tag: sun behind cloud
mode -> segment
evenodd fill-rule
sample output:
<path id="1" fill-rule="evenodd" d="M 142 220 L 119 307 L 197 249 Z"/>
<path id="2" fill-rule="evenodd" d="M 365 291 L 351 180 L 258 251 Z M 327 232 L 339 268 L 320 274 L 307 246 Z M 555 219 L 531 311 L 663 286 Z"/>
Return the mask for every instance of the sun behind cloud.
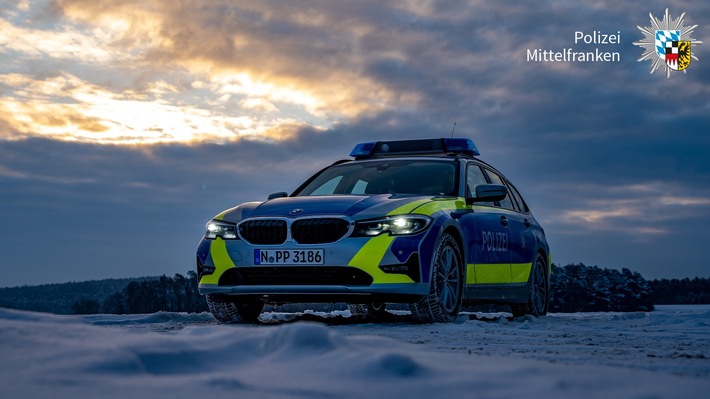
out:
<path id="1" fill-rule="evenodd" d="M 243 139 L 272 141 L 292 137 L 296 128 L 305 126 L 318 130 L 324 130 L 343 120 L 386 107 L 395 96 L 373 81 L 357 74 L 357 55 L 341 49 L 356 46 L 358 30 L 354 25 L 333 43 L 298 39 L 285 35 L 273 35 L 272 30 L 297 25 L 301 35 L 327 37 L 324 18 L 306 18 L 302 13 L 278 14 L 253 4 L 241 7 L 231 4 L 187 2 L 176 5 L 171 2 L 139 2 L 115 0 L 105 2 L 69 1 L 20 3 L 0 16 L 0 98 L 0 139 L 13 140 L 34 136 L 63 140 L 107 144 L 136 145 L 162 143 L 226 142 Z M 317 57 L 319 52 L 332 52 L 333 59 Z"/>

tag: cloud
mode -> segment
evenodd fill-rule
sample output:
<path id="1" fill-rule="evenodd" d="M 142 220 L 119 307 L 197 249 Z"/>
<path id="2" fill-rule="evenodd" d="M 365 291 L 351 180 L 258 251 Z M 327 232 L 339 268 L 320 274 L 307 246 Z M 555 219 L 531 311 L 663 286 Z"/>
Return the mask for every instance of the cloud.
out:
<path id="1" fill-rule="evenodd" d="M 710 198 L 676 197 L 678 196 L 665 196 L 660 198 L 660 202 L 664 205 L 674 206 L 678 205 L 683 206 L 710 206 Z"/>
<path id="2" fill-rule="evenodd" d="M 67 73 L 41 79 L 15 73 L 0 75 L 0 84 L 12 89 L 13 96 L 0 97 L 0 110 L 4 111 L 0 118 L 5 125 L 11 127 L 4 134 L 5 139 L 41 135 L 63 140 L 115 144 L 140 145 L 160 143 L 227 142 L 243 138 L 266 138 L 278 139 L 292 135 L 293 128 L 302 124 L 293 118 L 268 116 L 274 109 L 268 109 L 268 100 L 255 98 L 247 99 L 246 110 L 258 110 L 265 114 L 238 114 L 217 108 L 205 108 L 203 103 L 193 101 L 183 104 L 173 96 L 182 90 L 162 80 L 150 82 L 140 91 L 129 91 L 115 92 L 105 87 L 87 82 Z M 215 90 L 216 94 L 229 91 Z M 284 95 L 276 93 L 275 97 Z"/>
<path id="3" fill-rule="evenodd" d="M 639 135 L 645 132 L 631 116 L 641 111 L 649 118 L 664 118 L 663 99 L 671 84 L 663 81 L 650 85 L 622 78 L 635 63 L 629 38 L 620 49 L 627 60 L 620 66 L 564 64 L 565 68 L 525 61 L 526 48 L 570 46 L 575 30 L 622 30 L 625 38 L 635 35 L 634 7 L 600 1 L 577 5 L 549 2 L 536 4 L 510 3 L 504 7 L 492 2 L 428 4 L 370 2 L 353 4 L 283 2 L 164 2 L 63 0 L 55 4 L 60 24 L 30 28 L 4 21 L 23 37 L 38 34 L 49 36 L 69 31 L 84 38 L 73 40 L 79 47 L 111 53 L 110 61 L 117 66 L 110 84 L 82 70 L 71 74 L 87 83 L 102 87 L 114 96 L 143 92 L 146 101 L 185 105 L 173 111 L 187 114 L 180 133 L 173 128 L 156 135 L 156 126 L 166 119 L 163 111 L 147 113 L 161 117 L 144 124 L 134 124 L 114 136 L 134 137 L 133 141 L 159 142 L 182 141 L 196 136 L 198 140 L 237 140 L 245 136 L 254 138 L 289 136 L 296 120 L 322 129 L 378 113 L 406 110 L 425 113 L 443 128 L 454 124 L 492 140 L 492 147 L 510 147 L 510 136 L 525 128 L 559 141 L 617 135 L 622 131 Z M 710 89 L 706 83 L 692 77 L 684 93 L 688 102 L 706 102 Z M 202 108 L 214 118 L 232 119 L 206 134 L 195 131 L 206 121 L 194 121 L 194 108 Z M 53 47 L 58 53 L 44 55 L 67 63 L 72 46 L 63 42 Z M 699 107 L 678 109 L 690 118 L 702 115 Z M 158 83 L 175 89 L 167 92 L 150 91 Z M 179 115 L 168 115 L 168 120 L 180 120 Z M 621 83 L 609 87 L 604 81 Z M 79 58 L 85 69 L 88 62 Z"/>
<path id="4" fill-rule="evenodd" d="M 13 52 L 21 54 L 31 59 L 41 59 L 45 57 L 74 59 L 81 62 L 98 64 L 129 59 L 126 54 L 106 47 L 101 37 L 109 36 L 112 32 L 87 32 L 71 28 L 66 28 L 58 30 L 50 30 L 22 27 L 17 26 L 6 20 L 0 18 L 0 44 L 3 53 Z"/>
<path id="5" fill-rule="evenodd" d="M 128 29 L 115 39 L 116 45 L 145 49 L 140 59 L 153 65 L 178 65 L 186 68 L 196 75 L 208 75 L 218 81 L 244 75 L 255 84 L 271 86 L 266 89 L 272 93 L 274 86 L 288 97 L 288 92 L 300 92 L 299 99 L 308 96 L 316 99 L 321 103 L 309 105 L 323 113 L 354 115 L 365 110 L 377 109 L 390 95 L 374 82 L 359 73 L 361 61 L 359 38 L 365 30 L 374 29 L 356 15 L 343 19 L 335 15 L 341 5 L 307 8 L 295 3 L 272 4 L 256 2 L 239 4 L 231 2 L 153 2 L 114 1 L 100 4 L 82 1 L 63 1 L 59 3 L 66 18 L 98 26 L 117 20 L 124 21 L 126 26 L 145 26 L 137 31 Z M 334 17 L 341 21 L 336 28 L 332 23 Z M 362 9 L 347 7 L 351 11 Z"/>

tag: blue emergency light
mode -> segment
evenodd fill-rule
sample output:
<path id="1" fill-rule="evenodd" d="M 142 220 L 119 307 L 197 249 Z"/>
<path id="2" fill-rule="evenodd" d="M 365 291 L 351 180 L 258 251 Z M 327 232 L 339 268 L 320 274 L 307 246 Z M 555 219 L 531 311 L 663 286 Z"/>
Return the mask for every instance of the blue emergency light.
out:
<path id="1" fill-rule="evenodd" d="M 423 139 L 409 140 L 369 142 L 357 144 L 349 155 L 356 158 L 363 158 L 380 156 L 411 155 L 448 154 L 452 153 L 457 154 L 463 154 L 477 157 L 480 153 L 471 139 L 465 138 L 439 138 L 435 139 Z"/>

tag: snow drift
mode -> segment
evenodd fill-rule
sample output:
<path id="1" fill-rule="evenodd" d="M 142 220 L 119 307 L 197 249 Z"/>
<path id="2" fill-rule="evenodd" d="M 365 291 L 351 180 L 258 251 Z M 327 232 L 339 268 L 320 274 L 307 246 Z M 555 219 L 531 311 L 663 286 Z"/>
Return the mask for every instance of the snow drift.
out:
<path id="1" fill-rule="evenodd" d="M 435 351 L 431 348 L 377 335 L 382 330 L 411 337 L 425 329 L 438 328 L 446 333 L 436 337 L 444 346 L 452 333 L 466 336 L 469 341 L 496 331 L 500 324 L 469 320 L 456 324 L 423 326 L 366 324 L 348 329 L 307 322 L 268 326 L 218 326 L 205 314 L 178 314 L 164 313 L 134 316 L 60 316 L 0 309 L 0 398 L 239 398 L 469 398 L 681 398 L 705 397 L 710 386 L 707 378 L 622 367 L 556 363 L 546 360 L 484 355 L 474 352 Z M 169 334 L 115 326 L 181 322 L 180 327 Z M 667 326 L 688 322 L 670 314 L 657 320 Z M 710 316 L 706 312 L 690 322 L 702 329 Z M 606 316 L 607 326 L 617 322 Z"/>

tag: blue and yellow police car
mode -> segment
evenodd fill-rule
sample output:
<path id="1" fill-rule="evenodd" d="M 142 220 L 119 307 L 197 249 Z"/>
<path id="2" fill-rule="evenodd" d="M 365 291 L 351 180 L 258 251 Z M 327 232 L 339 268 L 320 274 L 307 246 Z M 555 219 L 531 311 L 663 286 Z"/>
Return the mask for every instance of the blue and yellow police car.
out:
<path id="1" fill-rule="evenodd" d="M 316 173 L 290 194 L 283 192 L 270 195 L 266 201 L 245 203 L 220 213 L 209 222 L 197 251 L 197 268 L 200 293 L 205 295 L 210 310 L 219 322 L 256 321 L 266 303 L 347 303 L 353 317 L 376 318 L 385 314 L 387 304 L 408 304 L 414 320 L 420 322 L 449 322 L 456 318 L 464 304 L 487 303 L 509 304 L 514 316 L 547 314 L 549 296 L 550 252 L 544 232 L 515 186 L 492 166 L 478 158 L 480 153 L 471 139 L 442 138 L 361 143 L 354 147 L 350 159 L 338 161 Z"/>

